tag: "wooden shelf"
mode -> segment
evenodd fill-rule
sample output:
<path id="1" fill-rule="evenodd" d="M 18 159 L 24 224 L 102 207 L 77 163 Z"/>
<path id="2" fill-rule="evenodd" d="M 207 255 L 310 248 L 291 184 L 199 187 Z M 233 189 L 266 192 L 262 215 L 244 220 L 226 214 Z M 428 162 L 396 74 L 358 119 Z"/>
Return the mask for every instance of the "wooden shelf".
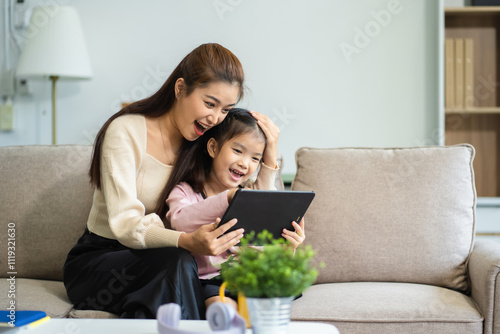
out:
<path id="1" fill-rule="evenodd" d="M 446 109 L 445 112 L 447 114 L 500 114 L 500 107 L 470 107 L 472 108 L 460 109 Z"/>
<path id="2" fill-rule="evenodd" d="M 500 232 L 476 232 L 476 236 L 500 236 Z"/>
<path id="3" fill-rule="evenodd" d="M 472 101 L 460 103 L 460 98 L 451 102 L 445 110 L 444 143 L 448 145 L 463 143 L 469 143 L 474 146 L 476 153 L 474 161 L 474 169 L 477 193 L 479 197 L 489 197 L 496 198 L 500 197 L 500 87 L 498 83 L 500 79 L 500 6 L 490 7 L 458 7 L 445 9 L 445 38 L 457 40 L 473 40 L 472 63 L 472 95 L 469 95 Z M 453 107 L 453 103 L 458 106 L 471 105 L 470 107 Z M 464 80 L 463 71 L 459 80 Z M 456 80 L 455 76 L 450 76 L 451 80 Z"/>
<path id="4" fill-rule="evenodd" d="M 445 9 L 445 13 L 448 14 L 459 14 L 457 15 L 464 14 L 493 14 L 497 13 L 500 14 L 500 6 L 468 6 L 464 7 L 446 7 Z"/>

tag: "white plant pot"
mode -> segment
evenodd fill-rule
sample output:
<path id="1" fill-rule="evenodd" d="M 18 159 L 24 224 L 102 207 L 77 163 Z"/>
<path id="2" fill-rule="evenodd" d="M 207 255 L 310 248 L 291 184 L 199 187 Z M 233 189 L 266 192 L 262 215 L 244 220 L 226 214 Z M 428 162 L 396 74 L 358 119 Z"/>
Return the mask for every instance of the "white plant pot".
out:
<path id="1" fill-rule="evenodd" d="M 246 299 L 251 326 L 254 334 L 286 334 L 290 320 L 291 312 L 291 305 L 294 297 L 274 298 L 247 298 Z"/>

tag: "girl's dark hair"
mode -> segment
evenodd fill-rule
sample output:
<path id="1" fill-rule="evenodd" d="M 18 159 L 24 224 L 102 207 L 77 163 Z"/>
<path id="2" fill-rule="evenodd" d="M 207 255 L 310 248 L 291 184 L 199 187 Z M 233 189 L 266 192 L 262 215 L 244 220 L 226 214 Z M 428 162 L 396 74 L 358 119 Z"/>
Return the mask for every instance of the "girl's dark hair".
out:
<path id="1" fill-rule="evenodd" d="M 160 89 L 150 97 L 144 99 L 133 103 L 125 107 L 110 117 L 97 134 L 94 145 L 92 159 L 89 174 L 91 184 L 98 189 L 101 189 L 101 155 L 103 142 L 105 134 L 111 122 L 118 117 L 128 114 L 140 114 L 151 117 L 159 117 L 170 111 L 175 102 L 175 83 L 180 78 L 184 78 L 185 88 L 184 95 L 189 96 L 196 88 L 204 87 L 213 82 L 225 82 L 231 84 L 237 84 L 239 88 L 239 101 L 243 96 L 244 90 L 243 86 L 244 78 L 244 74 L 242 66 L 239 60 L 232 52 L 220 45 L 215 43 L 210 43 L 201 45 L 195 49 L 184 58 L 174 70 Z"/>
<path id="2" fill-rule="evenodd" d="M 266 143 L 266 137 L 256 120 L 246 109 L 238 108 L 232 108 L 221 123 L 207 131 L 203 136 L 192 142 L 185 141 L 180 150 L 169 179 L 161 195 L 156 212 L 164 222 L 166 227 L 170 227 L 166 219 L 166 215 L 168 208 L 166 201 L 170 193 L 176 185 L 182 182 L 186 182 L 192 187 L 195 192 L 202 193 L 204 190 L 204 183 L 210 173 L 212 165 L 212 159 L 208 153 L 207 146 L 210 139 L 214 138 L 219 149 L 229 140 L 237 136 L 248 133 L 254 133 Z"/>

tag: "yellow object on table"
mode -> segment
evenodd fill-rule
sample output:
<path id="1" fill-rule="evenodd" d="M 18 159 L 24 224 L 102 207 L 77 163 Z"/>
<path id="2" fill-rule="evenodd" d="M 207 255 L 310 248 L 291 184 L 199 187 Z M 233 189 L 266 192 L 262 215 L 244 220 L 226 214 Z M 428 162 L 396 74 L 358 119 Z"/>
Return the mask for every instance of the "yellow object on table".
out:
<path id="1" fill-rule="evenodd" d="M 246 299 L 243 293 L 239 292 L 238 293 L 237 303 L 238 305 L 238 313 L 245 319 L 247 324 L 247 328 L 250 328 L 251 326 L 248 312 Z M 222 302 L 225 303 L 225 290 L 227 283 L 223 282 L 219 290 L 219 295 L 221 299 Z"/>

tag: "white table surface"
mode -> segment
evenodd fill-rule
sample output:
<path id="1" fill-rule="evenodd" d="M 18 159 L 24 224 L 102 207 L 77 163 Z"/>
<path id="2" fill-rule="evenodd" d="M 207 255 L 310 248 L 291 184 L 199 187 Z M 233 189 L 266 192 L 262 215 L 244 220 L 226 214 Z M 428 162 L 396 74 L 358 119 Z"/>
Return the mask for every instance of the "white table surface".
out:
<path id="1" fill-rule="evenodd" d="M 32 328 L 20 327 L 22 328 L 4 328 L 0 329 L 0 333 L 14 333 L 37 334 L 41 333 L 60 334 L 102 334 L 117 333 L 124 334 L 128 333 L 139 334 L 157 334 L 157 320 L 124 319 L 52 319 Z M 301 334 L 305 333 L 316 334 L 340 334 L 334 325 L 312 322 L 290 322 L 288 333 L 293 334 Z M 179 329 L 188 329 L 194 331 L 208 331 L 210 328 L 207 321 L 180 320 Z M 249 328 L 247 334 L 253 333 Z"/>

